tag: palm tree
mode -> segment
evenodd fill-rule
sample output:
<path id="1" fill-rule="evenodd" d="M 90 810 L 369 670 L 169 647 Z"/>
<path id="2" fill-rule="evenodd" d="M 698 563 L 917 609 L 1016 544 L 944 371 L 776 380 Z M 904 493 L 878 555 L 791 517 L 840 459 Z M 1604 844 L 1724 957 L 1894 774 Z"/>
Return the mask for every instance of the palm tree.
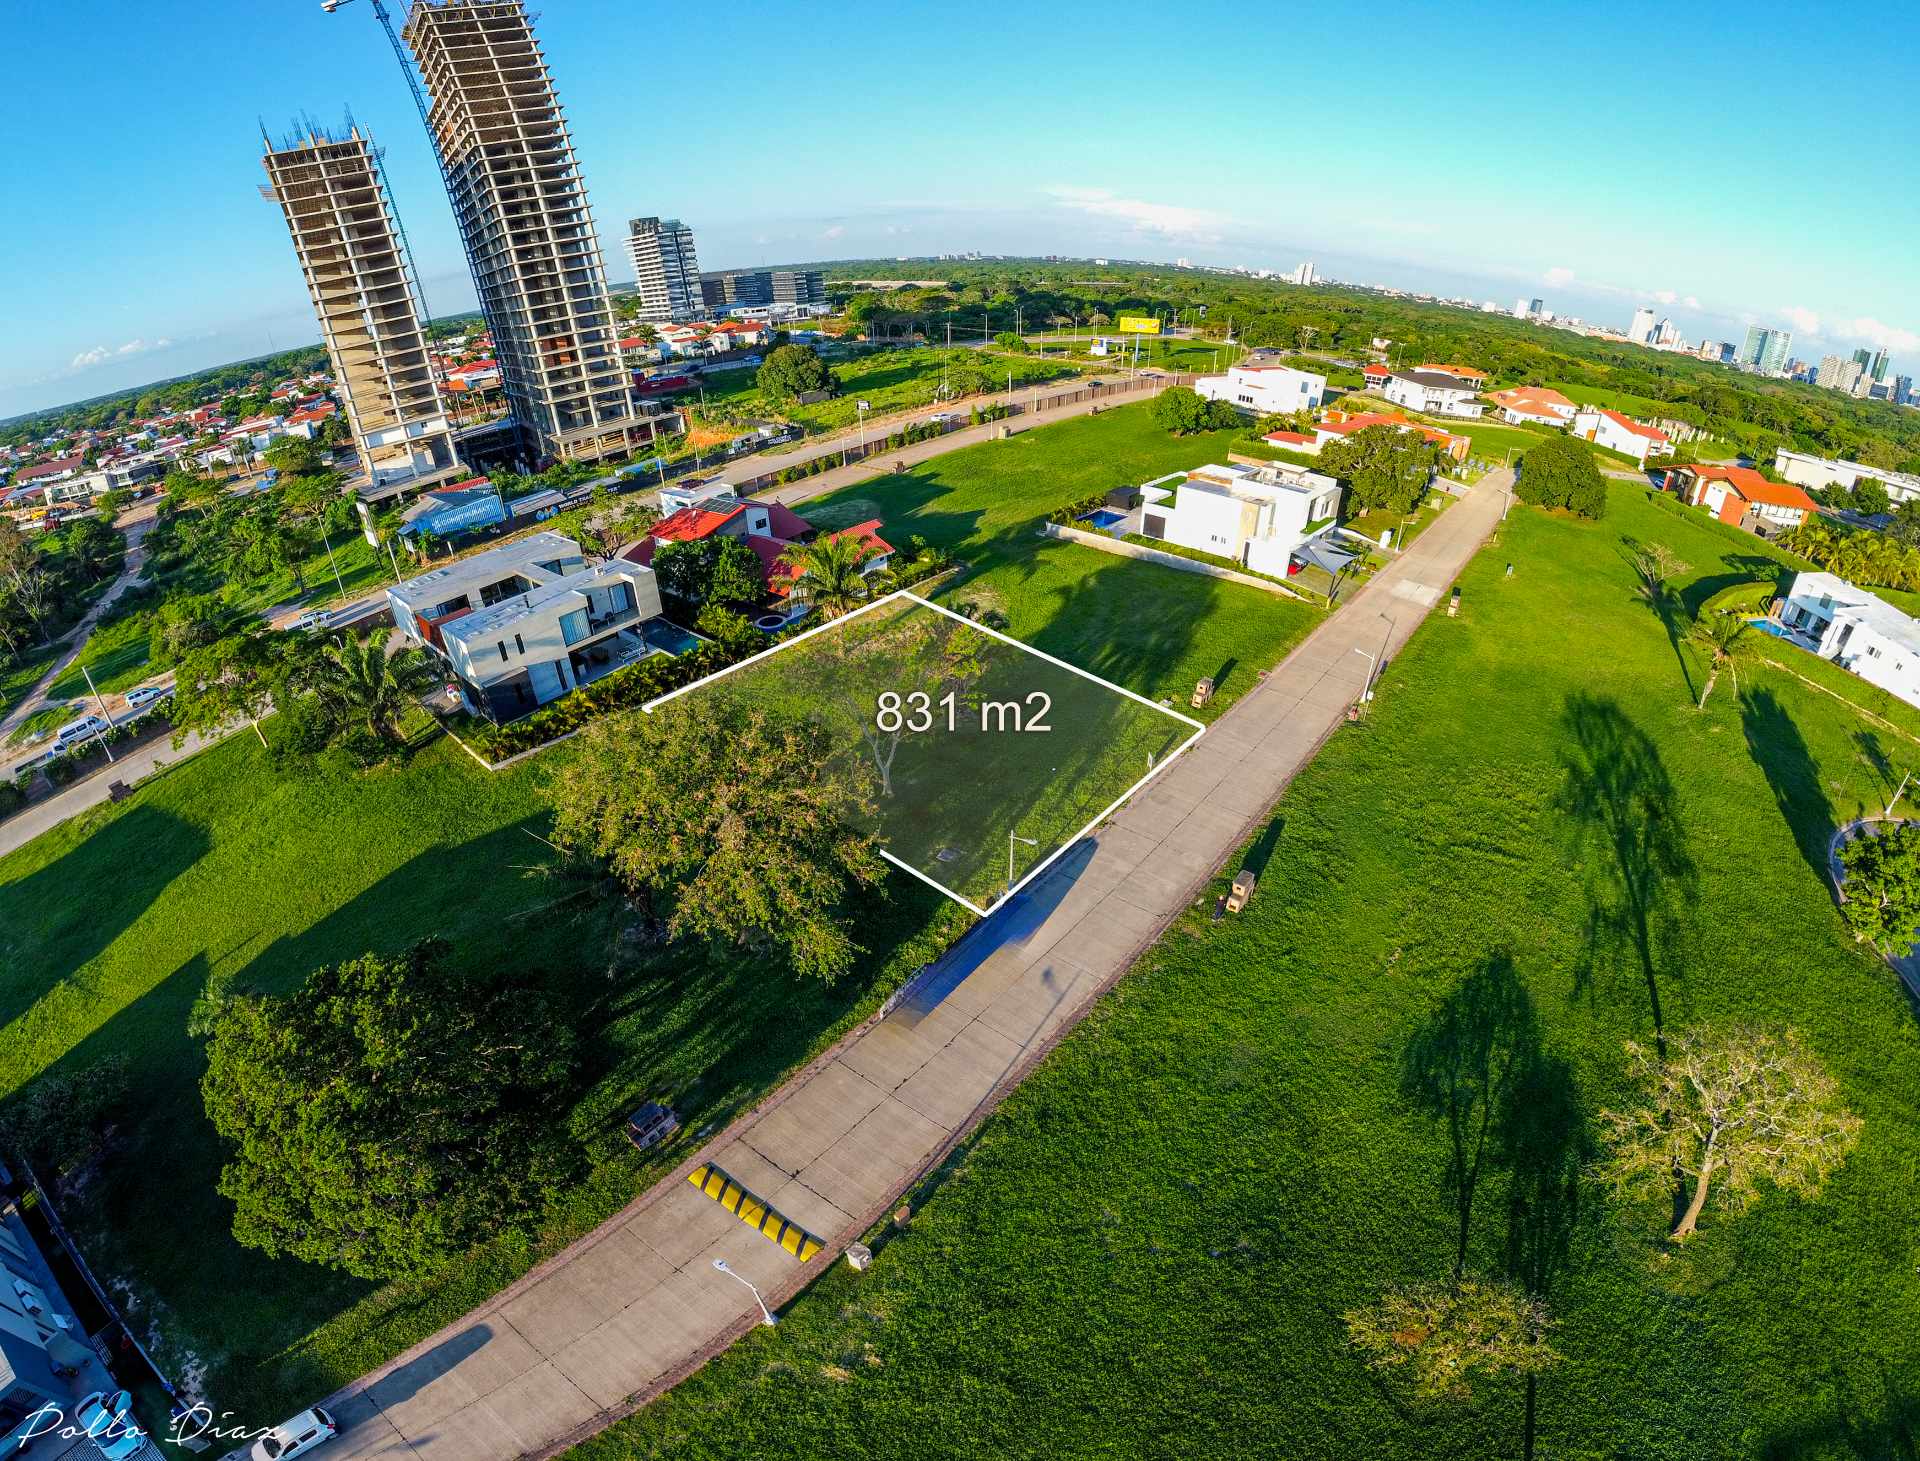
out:
<path id="1" fill-rule="evenodd" d="M 395 744 L 402 740 L 400 725 L 404 715 L 437 679 L 431 662 L 423 650 L 411 647 L 389 655 L 381 634 L 357 638 L 349 635 L 323 646 L 315 674 L 315 688 L 322 701 L 343 720 L 358 720 L 374 735 Z"/>
<path id="2" fill-rule="evenodd" d="M 342 494 L 339 474 L 328 472 L 293 476 L 283 484 L 278 495 L 280 518 L 298 533 L 319 532 L 340 593 L 345 594 L 344 583 L 331 547 L 330 532 L 344 528 L 351 518 L 351 506 Z"/>
<path id="3" fill-rule="evenodd" d="M 1687 634 L 1690 640 L 1708 654 L 1710 662 L 1709 672 L 1696 708 L 1703 711 L 1720 671 L 1724 668 L 1731 674 L 1737 691 L 1739 664 L 1752 661 L 1758 648 L 1749 622 L 1738 614 L 1722 612 L 1695 621 Z"/>
<path id="4" fill-rule="evenodd" d="M 797 571 L 789 592 L 795 602 L 821 611 L 828 619 L 840 617 L 870 599 L 873 589 L 862 568 L 873 555 L 872 550 L 858 539 L 835 534 L 789 548 L 780 560 Z"/>

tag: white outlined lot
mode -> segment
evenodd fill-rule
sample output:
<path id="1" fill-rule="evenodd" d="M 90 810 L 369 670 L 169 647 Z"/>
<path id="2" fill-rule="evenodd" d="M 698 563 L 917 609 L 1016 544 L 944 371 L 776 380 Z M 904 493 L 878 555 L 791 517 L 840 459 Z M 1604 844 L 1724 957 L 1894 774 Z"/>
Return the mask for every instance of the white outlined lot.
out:
<path id="1" fill-rule="evenodd" d="M 1049 755 L 1027 754 L 1022 767 L 1047 783 L 1043 800 L 1056 823 L 1062 807 L 1079 807 L 1090 795 L 1099 802 L 1098 810 L 1083 818 L 1075 811 L 1069 835 L 1065 823 L 1043 839 L 1024 836 L 1023 814 L 1031 808 L 1004 808 L 982 792 L 996 786 L 1018 798 L 1019 778 L 1007 778 L 1005 761 L 997 766 L 969 747 L 1006 747 L 1010 737 L 955 737 L 940 778 L 950 832 L 955 805 L 975 809 L 979 823 L 964 856 L 950 847 L 919 859 L 939 868 L 950 856 L 967 864 L 972 881 L 958 889 L 915 862 L 914 849 L 902 857 L 882 839 L 881 854 L 894 865 L 982 918 L 1035 880 L 1198 740 L 1205 728 L 1200 721 L 903 589 L 643 705 L 649 715 L 670 703 L 733 677 L 737 688 L 752 683 L 736 678 L 768 665 L 779 675 L 778 657 L 804 651 L 788 663 L 805 664 L 804 646 L 828 634 L 858 632 L 855 625 L 927 611 L 1032 659 L 1031 672 L 1058 691 L 1081 681 L 1102 693 L 1078 698 L 1083 720 L 1098 720 L 1077 745 L 1067 736 L 1048 745 Z M 1038 858 L 1010 883 L 996 874 L 994 891 L 984 892 L 988 843 L 996 861 L 1018 851 L 1021 844 L 1036 844 Z M 1057 747 L 1082 754 L 1081 765 L 1057 765 L 1042 773 L 1037 762 L 1057 754 Z M 1100 716 L 1085 715 L 1108 696 L 1114 697 Z M 1122 758 L 1143 753 L 1146 759 L 1121 769 Z M 1002 673 L 1017 657 L 999 655 Z M 988 720 L 984 713 L 978 717 L 983 731 Z M 967 836 L 952 839 L 968 845 Z M 1124 720 L 1125 735 L 1116 733 Z"/>

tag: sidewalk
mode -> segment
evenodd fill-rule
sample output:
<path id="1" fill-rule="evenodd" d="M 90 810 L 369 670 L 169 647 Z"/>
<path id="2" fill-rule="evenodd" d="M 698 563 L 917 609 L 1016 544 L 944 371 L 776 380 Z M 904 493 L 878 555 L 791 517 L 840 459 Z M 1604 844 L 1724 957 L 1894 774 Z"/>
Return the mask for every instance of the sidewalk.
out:
<path id="1" fill-rule="evenodd" d="M 1213 725 L 1142 794 L 1009 905 L 978 925 L 889 1011 L 855 1030 L 615 1217 L 467 1316 L 324 1402 L 342 1424 L 332 1461 L 411 1455 L 481 1461 L 553 1455 L 631 1412 L 752 1329 L 760 1315 L 745 1287 L 712 1268 L 722 1258 L 777 1306 L 791 1300 L 997 1104 L 1193 901 L 1343 719 L 1364 688 L 1370 655 L 1396 654 L 1497 523 L 1509 478 L 1500 472 L 1481 482 Z M 687 1172 L 708 1162 L 826 1245 L 805 1265 L 688 1184 Z"/>

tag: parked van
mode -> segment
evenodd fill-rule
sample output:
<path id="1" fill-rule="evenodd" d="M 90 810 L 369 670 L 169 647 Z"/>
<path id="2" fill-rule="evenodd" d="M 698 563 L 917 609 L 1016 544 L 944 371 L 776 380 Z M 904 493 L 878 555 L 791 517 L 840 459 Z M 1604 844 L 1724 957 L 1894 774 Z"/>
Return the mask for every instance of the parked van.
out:
<path id="1" fill-rule="evenodd" d="M 90 714 L 63 727 L 57 735 L 52 748 L 52 755 L 64 754 L 97 735 L 104 734 L 109 728 L 108 722 L 98 715 Z"/>

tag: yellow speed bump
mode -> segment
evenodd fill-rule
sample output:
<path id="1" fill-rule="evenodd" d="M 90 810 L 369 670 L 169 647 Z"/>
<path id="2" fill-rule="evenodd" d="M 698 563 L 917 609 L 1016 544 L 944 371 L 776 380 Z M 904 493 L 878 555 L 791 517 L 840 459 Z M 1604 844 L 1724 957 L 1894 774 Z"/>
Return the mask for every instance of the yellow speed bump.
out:
<path id="1" fill-rule="evenodd" d="M 786 1218 L 761 1199 L 754 1196 L 722 1170 L 710 1164 L 701 1164 L 689 1174 L 688 1181 L 711 1199 L 803 1262 L 808 1261 L 823 1248 L 822 1241 Z"/>

